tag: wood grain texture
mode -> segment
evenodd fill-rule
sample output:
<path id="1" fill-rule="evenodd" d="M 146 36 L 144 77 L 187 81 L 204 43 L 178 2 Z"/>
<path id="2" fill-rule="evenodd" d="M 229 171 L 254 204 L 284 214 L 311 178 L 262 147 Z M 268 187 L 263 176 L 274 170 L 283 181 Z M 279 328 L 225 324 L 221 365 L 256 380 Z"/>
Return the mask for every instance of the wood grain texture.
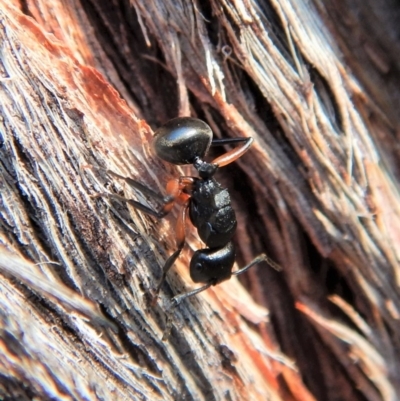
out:
<path id="1" fill-rule="evenodd" d="M 396 63 L 372 63 L 377 80 L 364 86 L 361 59 L 352 55 L 343 26 L 335 24 L 338 5 L 291 1 L 247 2 L 136 1 L 128 2 L 11 2 L 0 1 L 0 163 L 1 206 L 0 213 L 0 396 L 7 399 L 268 400 L 395 400 L 399 399 L 399 264 L 398 245 L 400 212 L 398 198 L 396 130 L 389 86 L 379 91 L 386 73 L 396 77 Z M 155 205 L 132 188 L 90 165 L 135 178 L 161 192 L 166 179 L 191 170 L 163 164 L 151 154 L 152 128 L 177 115 L 193 115 L 208 121 L 217 137 L 253 136 L 255 140 L 252 150 L 232 166 L 222 169 L 218 177 L 230 189 L 238 220 L 238 266 L 244 265 L 260 252 L 266 252 L 284 268 L 278 273 L 264 264 L 252 269 L 243 281 L 251 296 L 235 278 L 183 303 L 175 310 L 170 340 L 161 342 L 170 296 L 194 288 L 187 269 L 192 251 L 203 246 L 192 228 L 187 228 L 188 246 L 170 274 L 155 308 L 151 306 L 149 294 L 159 279 L 163 262 L 174 249 L 174 214 L 159 222 L 120 202 L 93 195 L 108 191 Z M 357 27 L 368 40 L 367 27 L 360 23 Z"/>

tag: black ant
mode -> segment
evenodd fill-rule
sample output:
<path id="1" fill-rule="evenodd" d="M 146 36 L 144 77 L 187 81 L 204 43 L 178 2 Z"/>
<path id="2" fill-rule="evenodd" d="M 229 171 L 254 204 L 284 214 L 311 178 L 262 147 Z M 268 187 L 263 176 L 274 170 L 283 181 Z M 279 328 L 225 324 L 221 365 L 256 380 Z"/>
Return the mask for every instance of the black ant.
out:
<path id="1" fill-rule="evenodd" d="M 109 174 L 124 180 L 130 185 L 151 198 L 158 200 L 163 204 L 159 211 L 138 202 L 113 194 L 100 194 L 96 196 L 105 196 L 121 200 L 144 212 L 157 218 L 162 218 L 170 212 L 175 203 L 179 203 L 181 206 L 176 225 L 177 250 L 168 258 L 164 265 L 161 278 L 155 290 L 154 301 L 158 298 L 158 294 L 169 270 L 173 265 L 183 249 L 185 241 L 185 224 L 188 212 L 191 221 L 196 228 L 201 239 L 208 248 L 198 250 L 193 254 L 190 264 L 190 276 L 193 282 L 206 284 L 201 287 L 189 292 L 178 295 L 172 298 L 172 305 L 176 306 L 184 299 L 195 295 L 229 278 L 233 275 L 240 275 L 256 264 L 266 260 L 275 269 L 281 269 L 264 254 L 259 255 L 251 263 L 236 271 L 232 272 L 235 259 L 235 249 L 231 240 L 236 230 L 237 223 L 234 211 L 231 206 L 230 196 L 228 190 L 224 188 L 215 180 L 214 176 L 218 169 L 233 162 L 246 153 L 254 141 L 251 137 L 243 138 L 213 139 L 212 129 L 203 121 L 195 118 L 185 117 L 180 117 L 171 120 L 155 131 L 153 148 L 157 156 L 167 162 L 177 165 L 193 164 L 200 177 L 184 176 L 169 180 L 166 186 L 167 196 L 163 196 L 133 179 L 121 176 L 108 170 Z M 210 163 L 203 160 L 210 147 L 239 143 L 243 144 L 216 158 Z"/>

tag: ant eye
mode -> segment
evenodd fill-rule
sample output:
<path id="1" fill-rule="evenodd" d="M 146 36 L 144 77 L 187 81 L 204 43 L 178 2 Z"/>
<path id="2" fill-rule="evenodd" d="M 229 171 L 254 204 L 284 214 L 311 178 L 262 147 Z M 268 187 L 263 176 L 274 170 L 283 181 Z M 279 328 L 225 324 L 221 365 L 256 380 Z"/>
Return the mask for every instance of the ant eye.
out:
<path id="1" fill-rule="evenodd" d="M 203 267 L 201 263 L 196 263 L 195 267 L 197 270 L 201 270 Z"/>
<path id="2" fill-rule="evenodd" d="M 180 117 L 171 120 L 155 131 L 155 135 L 153 143 L 153 148 L 158 157 L 165 161 L 176 165 L 193 164 L 196 159 L 204 157 L 210 147 L 213 135 L 210 126 L 203 121 L 195 118 L 185 117 Z"/>

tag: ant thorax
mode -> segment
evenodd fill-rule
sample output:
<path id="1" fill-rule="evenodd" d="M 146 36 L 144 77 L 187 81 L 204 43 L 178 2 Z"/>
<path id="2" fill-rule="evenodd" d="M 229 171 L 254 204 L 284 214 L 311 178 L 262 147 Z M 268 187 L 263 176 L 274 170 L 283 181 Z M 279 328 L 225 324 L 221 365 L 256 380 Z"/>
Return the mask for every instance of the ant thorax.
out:
<path id="1" fill-rule="evenodd" d="M 197 179 L 194 184 L 189 207 L 189 215 L 193 224 L 197 229 L 200 237 L 207 247 L 212 248 L 222 247 L 230 241 L 236 230 L 236 217 L 231 205 L 231 201 L 228 190 L 220 185 L 213 177 L 205 179 Z"/>

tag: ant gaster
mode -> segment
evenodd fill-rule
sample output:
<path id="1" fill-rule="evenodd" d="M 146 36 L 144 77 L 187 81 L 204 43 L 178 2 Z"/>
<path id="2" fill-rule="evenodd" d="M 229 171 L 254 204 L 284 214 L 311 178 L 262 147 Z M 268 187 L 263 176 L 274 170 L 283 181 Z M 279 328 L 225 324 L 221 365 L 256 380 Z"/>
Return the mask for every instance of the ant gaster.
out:
<path id="1" fill-rule="evenodd" d="M 235 275 L 240 275 L 254 265 L 262 261 L 266 261 L 275 268 L 280 268 L 264 254 L 259 255 L 251 263 L 240 269 L 232 272 L 235 259 L 235 249 L 231 240 L 236 230 L 237 222 L 228 191 L 217 182 L 214 177 L 219 168 L 233 162 L 243 155 L 250 147 L 253 141 L 252 137 L 244 138 L 213 139 L 212 129 L 203 121 L 195 118 L 185 117 L 179 117 L 169 121 L 164 125 L 155 131 L 153 148 L 157 156 L 167 162 L 176 165 L 183 165 L 192 164 L 200 177 L 183 176 L 169 180 L 166 186 L 167 196 L 163 196 L 133 179 L 121 176 L 108 170 L 109 174 L 123 179 L 130 185 L 151 198 L 156 199 L 162 203 L 162 207 L 157 210 L 133 200 L 110 194 L 100 194 L 127 202 L 136 208 L 150 215 L 161 218 L 170 212 L 175 203 L 180 204 L 180 210 L 176 225 L 176 233 L 177 249 L 166 261 L 162 271 L 162 276 L 155 291 L 155 301 L 168 272 L 180 254 L 185 244 L 185 223 L 188 214 L 206 248 L 198 250 L 193 254 L 190 264 L 190 276 L 194 283 L 204 283 L 202 287 L 173 297 L 172 302 L 176 305 L 186 298 L 197 294 Z M 210 163 L 203 160 L 211 146 L 217 146 L 240 143 L 241 145 L 216 158 Z"/>

